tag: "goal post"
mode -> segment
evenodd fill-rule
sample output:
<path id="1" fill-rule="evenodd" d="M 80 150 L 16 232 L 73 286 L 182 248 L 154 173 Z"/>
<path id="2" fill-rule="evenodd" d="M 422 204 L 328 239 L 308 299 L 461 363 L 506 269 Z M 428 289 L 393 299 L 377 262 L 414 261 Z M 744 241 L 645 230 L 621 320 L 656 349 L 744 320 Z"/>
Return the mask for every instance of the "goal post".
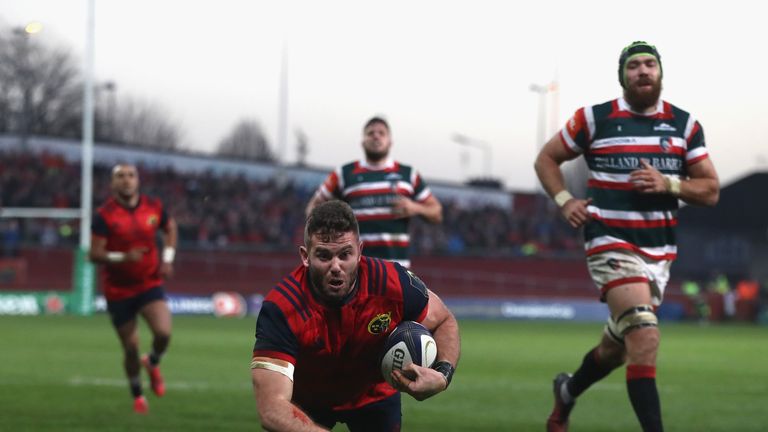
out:
<path id="1" fill-rule="evenodd" d="M 12 207 L 0 209 L 0 218 L 16 219 L 21 218 L 54 219 L 63 219 L 67 220 L 80 219 L 81 231 L 84 225 L 88 227 L 85 233 L 88 243 L 83 244 L 83 233 L 81 232 L 81 242 L 74 250 L 71 290 L 69 294 L 68 309 L 73 314 L 86 316 L 93 314 L 95 291 L 95 265 L 88 259 L 90 231 L 90 209 L 86 217 L 83 217 L 83 210 L 79 208 L 35 208 Z"/>

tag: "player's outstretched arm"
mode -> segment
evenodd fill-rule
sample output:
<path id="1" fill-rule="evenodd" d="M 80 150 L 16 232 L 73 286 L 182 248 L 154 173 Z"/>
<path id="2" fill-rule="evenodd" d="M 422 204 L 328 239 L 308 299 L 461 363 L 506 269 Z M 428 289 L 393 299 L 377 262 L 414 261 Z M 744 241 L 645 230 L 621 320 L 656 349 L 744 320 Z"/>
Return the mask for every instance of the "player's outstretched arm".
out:
<path id="1" fill-rule="evenodd" d="M 454 316 L 438 296 L 431 291 L 427 291 L 429 295 L 428 312 L 426 317 L 421 324 L 431 331 L 437 345 L 438 351 L 435 365 L 431 369 L 412 364 L 405 367 L 403 373 L 397 370 L 393 371 L 393 376 L 397 385 L 398 390 L 408 393 L 418 400 L 424 400 L 447 389 L 460 357 L 460 338 L 458 324 Z"/>
<path id="2" fill-rule="evenodd" d="M 328 431 L 317 425 L 298 407 L 291 402 L 293 382 L 289 377 L 280 372 L 264 367 L 254 367 L 255 363 L 269 364 L 273 365 L 278 369 L 287 365 L 282 360 L 255 357 L 251 365 L 253 384 L 258 413 L 261 421 L 261 425 L 264 430 L 276 432 L 301 432 Z"/>

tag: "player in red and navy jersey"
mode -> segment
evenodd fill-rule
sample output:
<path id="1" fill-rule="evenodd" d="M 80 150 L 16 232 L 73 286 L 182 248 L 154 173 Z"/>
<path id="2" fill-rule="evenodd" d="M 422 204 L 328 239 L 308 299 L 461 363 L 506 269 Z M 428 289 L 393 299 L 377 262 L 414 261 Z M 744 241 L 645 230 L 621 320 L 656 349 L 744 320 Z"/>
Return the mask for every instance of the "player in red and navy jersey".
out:
<path id="1" fill-rule="evenodd" d="M 389 125 L 383 118 L 373 117 L 364 125 L 362 145 L 366 159 L 348 163 L 331 172 L 325 181 L 318 189 L 308 204 L 306 211 L 307 215 L 319 203 L 333 199 L 341 199 L 351 205 L 359 223 L 360 231 L 367 255 L 397 262 L 406 267 L 410 268 L 409 248 L 410 244 L 409 223 L 411 217 L 419 216 L 431 223 L 442 223 L 442 206 L 420 175 L 414 168 L 391 159 L 389 155 L 392 143 Z"/>
<path id="2" fill-rule="evenodd" d="M 139 194 L 139 178 L 135 165 L 119 164 L 112 169 L 111 186 L 113 196 L 97 210 L 93 218 L 90 257 L 92 261 L 103 265 L 101 282 L 109 313 L 122 345 L 124 353 L 124 367 L 134 399 L 134 410 L 139 413 L 147 413 L 148 405 L 141 388 L 140 371 L 142 364 L 150 376 L 152 390 L 160 397 L 166 392 L 158 364 L 169 344 L 171 333 L 171 316 L 162 286 L 163 278 L 172 276 L 177 236 L 176 222 L 167 214 L 160 200 Z M 136 315 L 141 315 L 147 323 L 153 335 L 152 348 L 149 354 L 140 358 Z M 158 231 L 162 234 L 164 248 L 161 255 L 157 243 Z"/>
<path id="3" fill-rule="evenodd" d="M 702 127 L 689 113 L 661 99 L 662 68 L 660 55 L 654 46 L 638 40 L 626 47 L 620 55 L 618 73 L 624 96 L 604 103 L 579 109 L 563 130 L 546 144 L 536 160 L 535 169 L 544 188 L 560 207 L 563 217 L 575 228 L 584 227 L 585 247 L 589 271 L 611 313 L 599 345 L 586 354 L 580 367 L 574 374 L 559 373 L 554 380 L 555 407 L 547 421 L 548 432 L 559 432 L 568 430 L 569 414 L 577 398 L 592 385 L 626 362 L 626 379 L 628 394 L 637 417 L 644 431 L 663 431 L 660 402 L 656 382 L 656 359 L 660 338 L 656 308 L 661 304 L 671 265 L 676 256 L 675 234 L 678 200 L 691 204 L 714 206 L 719 199 L 719 182 L 715 168 L 708 156 Z M 560 163 L 584 155 L 589 168 L 588 199 L 576 199 L 566 190 Z"/>
<path id="4" fill-rule="evenodd" d="M 349 205 L 338 199 L 319 204 L 309 215 L 305 229 L 305 245 L 300 247 L 301 265 L 274 287 L 265 298 L 256 324 L 256 338 L 251 365 L 253 385 L 262 427 L 274 431 L 309 431 L 328 430 L 338 422 L 345 423 L 351 431 L 399 431 L 401 423 L 400 390 L 421 401 L 448 388 L 460 354 L 458 324 L 443 302 L 415 275 L 397 263 L 361 256 L 362 244 L 356 219 Z M 413 365 L 404 369 L 409 378 L 397 371 L 393 373 L 398 389 L 392 388 L 381 376 L 379 361 L 384 342 L 392 329 L 404 320 L 420 322 L 432 332 L 438 348 L 437 361 L 431 369 Z"/>

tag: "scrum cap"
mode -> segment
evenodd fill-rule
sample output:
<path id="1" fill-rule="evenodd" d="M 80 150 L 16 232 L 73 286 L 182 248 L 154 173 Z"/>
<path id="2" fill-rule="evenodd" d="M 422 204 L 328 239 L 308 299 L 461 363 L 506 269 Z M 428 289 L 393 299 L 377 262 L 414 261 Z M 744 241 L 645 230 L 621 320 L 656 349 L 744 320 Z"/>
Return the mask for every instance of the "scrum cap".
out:
<path id="1" fill-rule="evenodd" d="M 660 77 L 663 77 L 663 71 L 661 62 L 661 58 L 655 46 L 651 45 L 644 41 L 635 41 L 622 50 L 619 60 L 618 75 L 619 81 L 622 87 L 626 89 L 625 70 L 627 62 L 632 58 L 639 55 L 650 55 L 655 57 L 658 63 L 660 72 Z"/>

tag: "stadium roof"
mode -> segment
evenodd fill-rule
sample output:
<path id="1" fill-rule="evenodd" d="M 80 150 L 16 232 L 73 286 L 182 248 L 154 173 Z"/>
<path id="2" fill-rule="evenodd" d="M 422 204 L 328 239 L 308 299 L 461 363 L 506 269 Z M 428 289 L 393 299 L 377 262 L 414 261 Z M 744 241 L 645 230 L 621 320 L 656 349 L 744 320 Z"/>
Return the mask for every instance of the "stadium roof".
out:
<path id="1" fill-rule="evenodd" d="M 714 230 L 750 235 L 755 235 L 764 240 L 768 232 L 768 172 L 756 172 L 748 175 L 732 183 L 721 190 L 719 203 L 713 208 L 686 206 L 679 211 L 680 226 L 685 228 Z"/>

